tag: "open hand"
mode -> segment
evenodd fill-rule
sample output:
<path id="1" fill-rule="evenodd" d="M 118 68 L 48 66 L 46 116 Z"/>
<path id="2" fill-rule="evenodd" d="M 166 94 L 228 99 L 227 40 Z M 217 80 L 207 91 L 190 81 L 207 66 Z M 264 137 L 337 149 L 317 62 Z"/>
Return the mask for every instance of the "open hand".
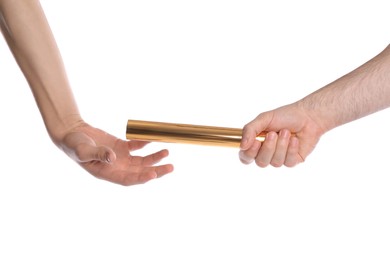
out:
<path id="1" fill-rule="evenodd" d="M 145 156 L 132 156 L 131 152 L 142 148 L 149 142 L 139 141 L 125 141 L 117 138 L 99 129 L 92 127 L 85 123 L 84 123 L 68 132 L 64 137 L 59 145 L 65 153 L 77 162 L 78 164 L 95 177 L 115 183 L 128 186 L 130 185 L 141 184 L 164 175 L 173 171 L 173 167 L 171 164 L 159 165 L 155 165 L 168 155 L 168 151 L 164 150 Z"/>

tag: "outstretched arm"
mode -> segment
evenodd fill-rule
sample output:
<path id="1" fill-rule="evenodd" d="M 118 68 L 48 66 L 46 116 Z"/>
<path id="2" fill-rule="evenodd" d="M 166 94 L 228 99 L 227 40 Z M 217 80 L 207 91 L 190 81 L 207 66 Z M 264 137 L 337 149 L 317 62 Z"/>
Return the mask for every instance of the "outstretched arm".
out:
<path id="1" fill-rule="evenodd" d="M 312 152 L 322 135 L 326 132 L 334 128 L 386 108 L 390 106 L 390 45 L 375 57 L 358 68 L 313 93 L 294 103 L 260 114 L 252 121 L 244 126 L 240 154 L 241 161 L 246 164 L 255 161 L 258 166 L 265 167 L 270 164 L 276 167 L 285 165 L 290 167 L 302 162 Z M 257 142 L 254 137 L 262 131 L 269 131 L 264 143 Z M 295 136 L 291 136 L 291 132 L 295 132 Z"/>
<path id="2" fill-rule="evenodd" d="M 18 64 L 25 76 L 30 86 L 39 108 L 50 136 L 57 145 L 67 131 L 76 124 L 80 123 L 82 120 L 71 90 L 60 54 L 54 38 L 39 2 L 34 0 L 25 1 L 17 0 L 0 0 L 0 18 L 2 32 Z"/>
<path id="3" fill-rule="evenodd" d="M 141 148 L 146 144 L 145 142 L 123 141 L 100 130 L 92 127 L 83 121 L 72 93 L 67 77 L 61 56 L 39 0 L 0 0 L 0 28 L 17 62 L 28 82 L 40 111 L 47 130 L 54 143 L 68 155 L 94 176 L 117 183 L 127 185 L 142 183 L 170 172 L 174 169 L 171 165 L 153 166 L 169 154 L 166 150 L 144 157 L 130 156 L 130 151 Z"/>

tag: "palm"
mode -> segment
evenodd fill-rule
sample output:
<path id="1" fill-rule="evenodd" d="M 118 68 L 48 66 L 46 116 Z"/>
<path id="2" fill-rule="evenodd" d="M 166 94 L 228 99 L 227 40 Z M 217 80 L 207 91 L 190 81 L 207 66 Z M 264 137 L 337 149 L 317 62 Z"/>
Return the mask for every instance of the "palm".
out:
<path id="1" fill-rule="evenodd" d="M 123 185 L 131 185 L 143 183 L 155 178 L 165 175 L 173 170 L 172 164 L 154 166 L 155 164 L 168 155 L 168 151 L 164 150 L 145 156 L 134 156 L 129 153 L 145 146 L 148 142 L 138 141 L 126 141 L 119 139 L 100 130 L 87 125 L 83 125 L 68 133 L 64 139 L 64 151 L 75 160 L 87 171 L 95 177 Z M 92 154 L 95 154 L 97 158 L 93 158 Z"/>

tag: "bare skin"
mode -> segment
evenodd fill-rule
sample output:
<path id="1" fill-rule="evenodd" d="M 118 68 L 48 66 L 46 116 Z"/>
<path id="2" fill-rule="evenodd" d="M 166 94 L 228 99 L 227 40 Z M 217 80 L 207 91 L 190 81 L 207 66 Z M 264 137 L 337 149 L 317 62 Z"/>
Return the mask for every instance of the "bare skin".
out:
<path id="1" fill-rule="evenodd" d="M 71 91 L 62 60 L 55 41 L 38 0 L 0 0 L 0 26 L 14 56 L 25 76 L 33 93 L 49 134 L 55 144 L 94 176 L 123 185 L 131 185 L 145 182 L 173 171 L 171 164 L 155 166 L 154 165 L 169 154 L 166 150 L 144 157 L 135 157 L 130 154 L 132 150 L 141 148 L 147 143 L 135 141 L 123 141 L 89 125 L 82 119 Z M 358 68 L 297 102 L 261 114 L 243 127 L 243 135 L 239 157 L 243 163 L 248 164 L 254 161 L 260 167 L 271 165 L 277 167 L 284 165 L 291 167 L 303 162 L 314 149 L 321 136 L 333 128 L 386 108 L 390 105 L 390 47 L 387 47 L 383 52 Z M 264 143 L 257 142 L 254 136 L 263 131 L 269 131 Z M 295 136 L 290 135 L 294 132 Z"/>
<path id="2" fill-rule="evenodd" d="M 144 147 L 147 142 L 121 140 L 99 129 L 94 128 L 83 120 L 79 111 L 68 80 L 62 59 L 55 40 L 42 8 L 38 0 L 0 0 L 0 28 L 11 50 L 31 89 L 45 124 L 47 131 L 53 142 L 71 158 L 92 175 L 98 178 L 122 185 L 129 185 L 140 184 L 162 176 L 173 171 L 173 166 L 169 164 L 161 165 L 155 165 L 168 155 L 168 150 L 162 150 L 144 157 L 138 156 L 132 156 L 130 152 Z"/>
<path id="3" fill-rule="evenodd" d="M 390 46 L 387 46 L 382 52 L 358 68 L 313 93 L 294 103 L 260 114 L 253 120 L 244 126 L 239 158 L 245 164 L 255 163 L 260 167 L 266 167 L 270 165 L 276 167 L 285 166 L 292 167 L 305 161 L 308 155 L 313 151 L 323 134 L 334 128 L 389 107 L 390 103 Z M 256 141 L 254 136 L 263 131 L 269 131 L 263 143 Z M 291 135 L 292 131 L 296 136 Z"/>

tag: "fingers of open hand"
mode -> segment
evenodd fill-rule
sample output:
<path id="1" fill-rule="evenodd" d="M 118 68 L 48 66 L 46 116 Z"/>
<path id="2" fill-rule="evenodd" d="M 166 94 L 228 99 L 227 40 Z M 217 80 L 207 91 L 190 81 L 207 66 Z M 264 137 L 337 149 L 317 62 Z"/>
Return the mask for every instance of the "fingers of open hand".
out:
<path id="1" fill-rule="evenodd" d="M 125 186 L 135 185 L 139 184 L 143 184 L 149 181 L 154 179 L 159 178 L 173 171 L 173 167 L 170 163 L 165 165 L 153 166 L 148 167 L 136 166 L 132 166 L 130 169 L 130 173 L 128 170 L 124 176 L 118 183 Z"/>
<path id="2" fill-rule="evenodd" d="M 130 154 L 130 164 L 133 165 L 151 166 L 159 162 L 164 158 L 168 156 L 169 154 L 168 150 L 165 150 L 165 149 L 158 152 L 145 156 L 131 156 Z"/>
<path id="3" fill-rule="evenodd" d="M 166 164 L 164 165 L 160 165 L 147 168 L 146 170 L 148 173 L 147 175 L 153 178 L 150 179 L 159 178 L 173 171 L 173 166 L 170 164 Z"/>
<path id="4" fill-rule="evenodd" d="M 132 140 L 127 142 L 129 151 L 133 151 L 138 150 L 144 147 L 151 142 L 145 141 L 140 141 Z"/>
<path id="5" fill-rule="evenodd" d="M 164 158 L 168 156 L 169 154 L 168 150 L 161 150 L 161 151 L 145 156 L 134 156 L 130 155 L 129 159 L 129 163 L 128 170 L 124 174 L 123 178 L 120 182 L 120 184 L 127 186 L 131 185 L 140 184 L 144 183 L 153 179 L 159 178 L 173 171 L 173 164 L 168 164 L 153 166 Z"/>

